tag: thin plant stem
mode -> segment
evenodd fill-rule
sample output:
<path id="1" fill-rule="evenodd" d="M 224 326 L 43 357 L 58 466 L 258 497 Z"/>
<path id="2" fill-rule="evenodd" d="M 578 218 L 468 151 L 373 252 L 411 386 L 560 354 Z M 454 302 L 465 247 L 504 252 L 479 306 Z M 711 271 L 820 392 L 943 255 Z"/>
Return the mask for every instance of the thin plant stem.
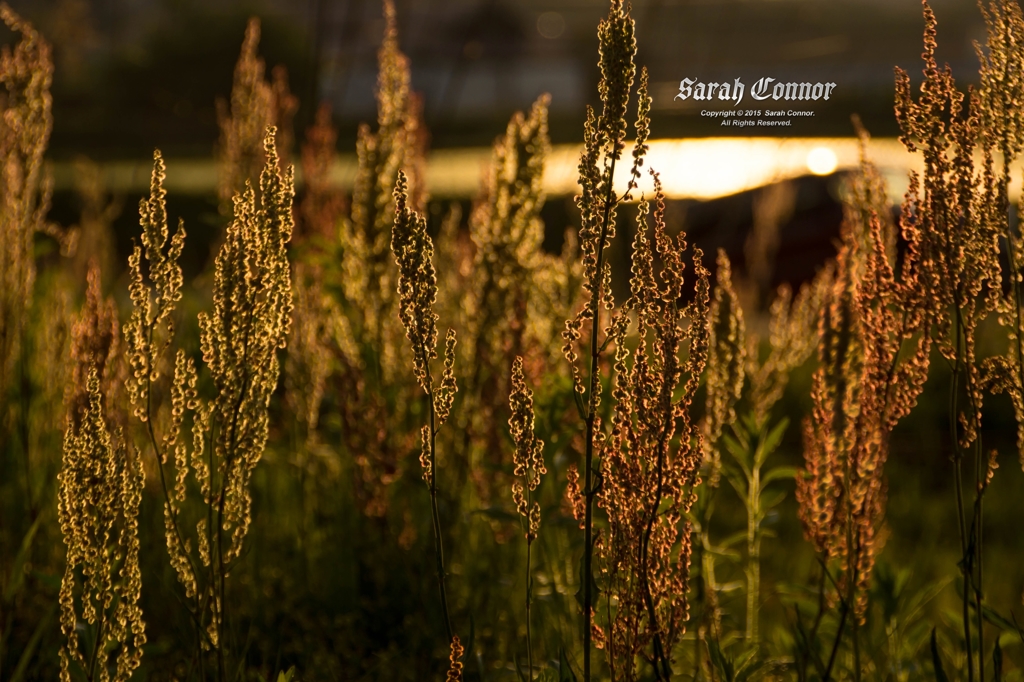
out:
<path id="1" fill-rule="evenodd" d="M 611 206 L 618 200 L 614 198 L 612 182 L 617 159 L 613 155 L 605 179 L 607 189 L 604 204 L 604 214 L 596 252 L 597 258 L 595 281 L 589 305 L 592 312 L 591 345 L 591 364 L 589 382 L 590 397 L 586 418 L 584 550 L 583 601 L 584 630 L 583 634 L 584 682 L 591 682 L 591 612 L 593 597 L 591 590 L 593 550 L 593 504 L 597 491 L 594 485 L 593 458 L 593 441 L 595 437 L 597 392 L 600 388 L 599 371 L 600 346 L 599 341 L 601 292 L 603 281 L 604 252 L 611 215 Z"/>
<path id="2" fill-rule="evenodd" d="M 218 575 L 216 579 L 219 587 L 219 599 L 214 601 L 218 605 L 218 641 L 217 652 L 219 681 L 226 682 L 226 671 L 224 659 L 226 619 L 226 567 L 224 559 L 223 540 L 224 513 L 227 495 L 229 460 L 221 478 L 221 488 L 218 502 L 217 525 Z M 234 407 L 226 457 L 233 457 L 237 445 L 237 435 L 238 419 L 250 378 L 247 361 L 249 345 L 249 331 L 252 327 L 253 310 L 250 309 L 243 347 L 245 351 L 242 359 L 243 375 L 237 401 Z"/>
<path id="3" fill-rule="evenodd" d="M 692 679 L 696 682 L 701 677 L 702 669 L 701 664 L 702 658 L 700 654 L 700 646 L 703 636 L 703 627 L 700 627 L 694 638 L 694 659 L 693 674 Z"/>
<path id="4" fill-rule="evenodd" d="M 153 426 L 152 407 L 152 385 L 151 374 L 147 372 L 146 377 L 147 384 L 145 409 L 147 433 L 155 455 L 165 505 L 170 511 L 171 524 L 180 547 L 186 547 L 178 523 L 178 513 L 170 503 L 170 494 L 163 466 L 163 455 L 158 444 Z M 186 609 L 192 619 L 197 638 L 197 656 L 200 662 L 201 680 L 206 680 L 204 661 L 202 650 L 203 629 L 201 620 L 202 612 L 198 594 L 194 597 L 194 606 L 186 603 Z M 190 554 L 185 552 L 191 574 L 196 578 L 197 570 Z M 150 324 L 148 328 L 148 348 L 153 348 L 154 325 Z M 212 470 L 212 450 L 211 452 L 211 472 Z"/>
<path id="5" fill-rule="evenodd" d="M 849 610 L 849 602 L 845 599 L 841 599 L 841 614 L 836 636 L 832 647 L 828 662 L 822 677 L 823 682 L 828 682 L 831 678 L 831 672 L 835 662 L 839 646 L 841 640 Z"/>
<path id="6" fill-rule="evenodd" d="M 855 616 L 851 622 L 851 631 L 853 647 L 854 663 L 854 676 L 855 682 L 860 682 L 861 678 L 861 666 L 859 640 L 859 625 L 858 620 Z M 853 591 L 852 585 L 850 590 Z"/>
<path id="7" fill-rule="evenodd" d="M 802 664 L 803 675 L 806 675 L 807 662 L 813 654 L 813 663 L 820 674 L 822 670 L 821 656 L 811 649 L 817 637 L 818 631 L 826 609 L 825 598 L 825 581 L 827 573 L 827 567 L 823 559 L 819 555 L 818 559 L 821 564 L 821 570 L 818 587 L 818 609 L 811 627 L 809 634 L 806 639 L 807 647 Z M 798 624 L 799 622 L 799 610 L 797 610 Z"/>
<path id="8" fill-rule="evenodd" d="M 985 654 L 984 644 L 982 603 L 983 599 L 982 588 L 982 542 L 983 492 L 980 488 L 980 479 L 979 488 L 976 492 L 976 514 L 977 522 L 975 536 L 975 550 L 976 582 L 974 586 L 976 613 L 976 626 L 979 638 L 979 680 L 985 680 L 985 666 L 984 662 Z M 981 456 L 976 456 L 980 468 L 982 460 Z"/>
<path id="9" fill-rule="evenodd" d="M 816 636 L 825 611 L 825 579 L 827 569 L 822 561 L 822 570 L 819 582 L 818 593 L 818 610 L 814 621 L 812 625 L 809 641 L 813 641 Z"/>
<path id="10" fill-rule="evenodd" d="M 671 677 L 671 667 L 663 647 L 660 629 L 650 587 L 648 560 L 650 539 L 662 499 L 664 479 L 664 465 L 665 451 L 668 445 L 668 419 L 662 432 L 658 448 L 657 467 L 657 475 L 658 481 L 655 498 L 644 535 L 641 550 L 641 577 L 643 582 L 645 602 L 648 612 L 651 630 L 653 631 L 654 663 L 656 678 L 668 682 Z"/>
<path id="11" fill-rule="evenodd" d="M 956 353 L 950 392 L 950 413 L 951 444 L 954 458 L 954 479 L 961 547 L 961 572 L 963 579 L 962 615 L 969 682 L 974 682 L 973 652 L 969 614 L 969 599 L 970 575 L 967 534 L 962 483 L 962 455 L 960 451 L 956 423 L 958 383 L 961 364 L 960 312 L 957 306 Z"/>
<path id="12" fill-rule="evenodd" d="M 96 678 L 96 666 L 98 661 L 106 618 L 105 608 L 100 608 L 100 619 L 90 660 L 88 675 L 88 681 L 93 682 Z M 99 601 L 102 607 L 106 600 L 107 591 L 105 588 Z"/>
<path id="13" fill-rule="evenodd" d="M 226 595 L 224 570 L 223 543 L 223 524 L 224 508 L 226 497 L 226 480 L 222 479 L 222 488 L 218 505 L 217 528 L 218 563 L 219 579 L 219 588 L 220 592 L 219 599 L 216 600 L 218 615 L 217 625 L 218 635 L 217 651 L 218 673 L 220 682 L 226 682 L 224 654 L 225 643 L 224 636 L 226 603 Z"/>
<path id="14" fill-rule="evenodd" d="M 526 580 L 526 625 L 527 643 L 529 674 L 529 681 L 533 682 L 533 661 L 531 631 L 531 612 L 532 590 L 531 559 L 531 555 L 532 539 L 527 541 Z M 529 490 L 527 485 L 527 489 L 528 509 L 529 507 Z"/>
<path id="15" fill-rule="evenodd" d="M 856 586 L 858 577 L 857 564 L 859 537 L 855 539 L 853 501 L 848 493 L 845 497 L 847 518 L 846 526 L 847 538 L 847 565 L 846 586 L 847 590 L 845 615 L 856 608 L 855 599 Z M 854 612 L 851 625 L 854 654 L 854 661 L 855 679 L 859 682 L 859 653 L 856 636 L 857 626 L 857 614 Z M 850 485 L 853 474 L 850 459 L 848 456 L 845 460 L 845 469 L 844 480 Z M 836 645 L 841 639 L 842 628 L 837 636 Z"/>
<path id="16" fill-rule="evenodd" d="M 748 561 L 747 572 L 746 637 L 748 644 L 758 644 L 758 613 L 760 570 L 759 556 L 760 552 L 760 539 L 758 513 L 760 506 L 760 467 L 757 462 L 758 455 L 756 447 L 752 455 L 750 476 L 748 480 L 747 521 L 747 543 Z"/>
<path id="17" fill-rule="evenodd" d="M 669 432 L 673 422 L 671 387 L 662 390 L 669 393 L 662 397 L 670 412 L 662 427 L 657 446 L 657 459 L 656 463 L 657 479 L 656 493 L 643 537 L 641 551 L 641 573 L 644 589 L 644 594 L 651 630 L 653 631 L 654 667 L 657 679 L 663 679 L 667 682 L 671 679 L 671 665 L 661 639 L 661 632 L 651 590 L 648 563 L 650 540 L 662 500 L 664 488 L 664 472 L 666 452 L 669 446 Z M 676 304 L 672 303 L 673 313 L 676 313 Z"/>
<path id="18" fill-rule="evenodd" d="M 437 497 L 436 474 L 437 470 L 436 461 L 436 419 L 433 384 L 428 361 L 425 350 L 420 349 L 423 364 L 426 374 L 426 385 L 428 389 L 429 415 L 429 445 L 430 477 L 429 488 L 431 504 L 431 510 L 435 544 L 436 571 L 444 620 L 448 642 L 452 641 L 453 635 L 445 582 L 444 557 Z"/>
<path id="19" fill-rule="evenodd" d="M 18 421 L 22 444 L 22 450 L 25 473 L 25 479 L 26 497 L 28 504 L 30 516 L 30 522 L 34 523 L 38 515 L 39 511 L 36 506 L 32 489 L 31 476 L 30 439 L 29 413 L 31 404 L 30 383 L 26 375 L 27 358 L 23 358 L 19 365 L 20 378 L 19 385 L 19 394 L 22 400 L 22 409 Z M 24 348 L 25 344 L 24 333 L 22 333 L 21 347 Z"/>

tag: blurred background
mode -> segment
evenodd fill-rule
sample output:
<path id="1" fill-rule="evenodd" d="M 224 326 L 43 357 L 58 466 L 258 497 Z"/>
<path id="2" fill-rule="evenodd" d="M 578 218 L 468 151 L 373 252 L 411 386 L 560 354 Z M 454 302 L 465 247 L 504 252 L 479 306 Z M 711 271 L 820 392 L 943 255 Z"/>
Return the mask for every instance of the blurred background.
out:
<path id="1" fill-rule="evenodd" d="M 263 21 L 260 50 L 269 68 L 284 64 L 301 105 L 295 119 L 299 130 L 311 123 L 316 101 L 330 101 L 340 133 L 339 148 L 349 151 L 359 122 L 373 119 L 376 54 L 384 24 L 378 0 L 11 0 L 12 7 L 35 23 L 54 45 L 57 68 L 54 85 L 56 118 L 51 153 L 55 160 L 86 154 L 99 159 L 147 158 L 155 144 L 169 157 L 208 155 L 218 135 L 214 99 L 227 96 L 247 17 L 257 14 Z M 714 137 L 726 130 L 700 114 L 699 102 L 672 101 L 684 77 L 708 81 L 742 79 L 749 86 L 762 75 L 787 80 L 836 82 L 834 98 L 816 105 L 816 117 L 794 123 L 790 136 L 851 136 L 850 114 L 857 112 L 875 137 L 898 134 L 892 114 L 893 65 L 919 74 L 922 26 L 920 2 L 904 0 L 635 0 L 633 15 L 637 20 L 638 61 L 651 71 L 655 137 Z M 488 145 L 515 110 L 527 108 L 540 93 L 551 92 L 551 135 L 554 143 L 581 142 L 583 106 L 596 100 L 596 23 L 608 10 L 601 0 L 398 0 L 400 42 L 413 64 L 413 87 L 424 96 L 426 120 L 436 148 Z M 983 21 L 973 1 L 937 0 L 933 3 L 939 22 L 939 60 L 949 62 L 958 78 L 970 80 L 977 67 L 972 41 L 984 39 Z"/>
<path id="2" fill-rule="evenodd" d="M 850 114 L 857 114 L 873 137 L 872 156 L 889 178 L 893 198 L 901 197 L 913 159 L 903 151 L 893 113 L 893 67 L 898 64 L 919 80 L 922 26 L 920 2 L 913 0 L 635 0 L 639 64 L 649 68 L 653 110 L 651 165 L 662 171 L 674 214 L 709 255 L 722 246 L 738 258 L 753 223 L 757 190 L 784 182 L 793 196 L 778 218 L 780 266 L 771 284 L 806 281 L 830 253 L 841 216 L 837 178 L 859 158 Z M 81 221 L 84 184 L 112 198 L 117 256 L 123 264 L 138 223 L 133 206 L 147 189 L 154 146 L 168 159 L 172 211 L 191 225 L 221 226 L 222 217 L 216 208 L 217 100 L 228 98 L 247 18 L 258 15 L 263 23 L 259 51 L 269 71 L 282 65 L 299 103 L 293 122 L 299 145 L 319 103 L 329 103 L 339 135 L 335 180 L 349 186 L 355 169 L 354 146 L 358 124 L 375 120 L 376 55 L 384 26 L 379 0 L 12 0 L 11 5 L 36 25 L 55 47 L 54 126 L 49 152 L 56 188 L 51 219 L 66 226 Z M 550 128 L 554 148 L 547 169 L 549 247 L 558 249 L 563 229 L 573 221 L 576 170 L 585 104 L 597 102 L 596 25 L 608 9 L 604 0 L 397 0 L 401 48 L 411 59 L 413 88 L 422 96 L 431 152 L 427 176 L 432 198 L 468 202 L 476 195 L 492 143 L 514 111 L 527 109 L 541 93 L 551 93 Z M 674 99 L 683 77 L 708 82 L 742 80 L 748 89 L 741 108 L 755 105 L 748 91 L 763 75 L 785 82 L 836 82 L 832 99 L 796 107 L 815 111 L 814 117 L 794 118 L 791 128 L 726 128 L 700 111 L 731 108 L 730 103 Z M 936 0 L 940 62 L 949 62 L 963 89 L 977 75 L 973 41 L 984 39 L 984 23 L 973 2 Z M 209 256 L 201 234 L 192 242 L 193 272 L 201 270 Z M 431 203 L 438 221 L 444 207 Z"/>

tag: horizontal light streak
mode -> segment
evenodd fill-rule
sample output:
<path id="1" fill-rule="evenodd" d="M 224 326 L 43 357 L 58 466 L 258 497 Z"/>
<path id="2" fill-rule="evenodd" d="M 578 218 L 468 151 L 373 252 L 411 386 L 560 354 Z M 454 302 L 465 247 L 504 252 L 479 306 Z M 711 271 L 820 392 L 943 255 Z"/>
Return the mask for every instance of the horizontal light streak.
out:
<path id="1" fill-rule="evenodd" d="M 658 170 L 667 198 L 706 200 L 725 196 L 811 173 L 816 161 L 834 154 L 837 171 L 857 167 L 860 149 L 856 138 L 733 138 L 667 139 L 651 141 L 639 188 L 650 197 L 652 185 L 647 168 Z M 468 198 L 477 195 L 492 153 L 490 148 L 437 149 L 428 156 L 427 183 L 430 195 L 441 198 Z M 899 200 L 908 185 L 907 171 L 921 169 L 921 155 L 910 155 L 896 139 L 871 139 L 868 150 L 869 156 L 887 178 L 892 199 Z M 203 194 L 215 192 L 218 180 L 217 164 L 211 159 L 168 159 L 166 187 L 170 192 Z M 548 195 L 572 195 L 578 192 L 577 173 L 581 145 L 557 145 L 552 148 L 545 172 L 544 185 Z M 118 193 L 139 193 L 148 190 L 151 162 L 132 160 L 100 163 L 103 179 L 109 190 Z M 357 163 L 354 154 L 342 154 L 331 169 L 331 179 L 337 187 L 352 188 Z M 52 165 L 56 189 L 74 188 L 73 164 L 66 162 Z M 622 158 L 616 165 L 615 188 L 622 193 L 629 178 L 631 146 L 627 146 Z M 1011 186 L 1011 198 L 1015 200 L 1020 196 L 1020 167 Z M 297 179 L 301 185 L 301 171 L 297 169 Z"/>

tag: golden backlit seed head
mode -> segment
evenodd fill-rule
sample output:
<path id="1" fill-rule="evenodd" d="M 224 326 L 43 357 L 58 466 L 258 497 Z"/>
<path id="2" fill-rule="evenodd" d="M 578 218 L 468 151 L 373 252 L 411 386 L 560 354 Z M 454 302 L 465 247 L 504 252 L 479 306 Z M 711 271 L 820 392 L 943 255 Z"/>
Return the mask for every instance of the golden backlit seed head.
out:
<path id="1" fill-rule="evenodd" d="M 540 508 L 533 500 L 532 494 L 540 484 L 540 477 L 547 472 L 543 458 L 543 441 L 537 438 L 534 431 L 535 420 L 532 390 L 527 386 L 524 374 L 522 357 L 517 356 L 513 363 L 511 375 L 511 392 L 509 398 L 511 414 L 509 421 L 510 432 L 515 446 L 513 457 L 513 474 L 516 478 L 512 485 L 513 499 L 518 512 L 526 521 L 526 536 L 529 543 L 536 538 L 540 524 Z"/>
<path id="2" fill-rule="evenodd" d="M 60 652 L 62 682 L 70 681 L 72 663 L 85 668 L 88 653 L 81 650 L 78 637 L 78 624 L 81 619 L 96 627 L 102 636 L 100 665 L 106 680 L 111 662 L 115 667 L 114 682 L 126 682 L 140 663 L 146 636 L 140 607 L 141 577 L 139 561 L 138 516 L 143 480 L 141 465 L 137 455 L 130 453 L 120 432 L 111 435 L 104 417 L 104 402 L 97 371 L 94 366 L 88 370 L 87 386 L 88 404 L 76 429 L 69 420 L 65 435 L 62 467 L 58 479 L 58 517 L 67 550 L 67 564 L 60 592 L 61 628 L 67 640 Z"/>
<path id="3" fill-rule="evenodd" d="M 215 263 L 212 312 L 199 314 L 201 350 L 217 394 L 210 408 L 218 427 L 211 443 L 221 486 L 223 527 L 231 530 L 230 543 L 223 553 L 228 561 L 237 556 L 249 528 L 251 503 L 249 483 L 254 468 L 262 456 L 268 436 L 268 406 L 279 377 L 278 350 L 285 347 L 290 329 L 293 309 L 291 271 L 286 248 L 292 236 L 294 183 L 291 166 L 281 173 L 275 146 L 275 129 L 268 126 L 264 140 L 265 165 L 261 174 L 259 202 L 251 186 L 234 200 L 234 215 Z"/>
<path id="4" fill-rule="evenodd" d="M 708 356 L 709 318 L 709 284 L 699 248 L 692 251 L 695 299 L 684 307 L 678 304 L 684 281 L 686 239 L 682 232 L 674 239 L 667 234 L 664 217 L 665 205 L 659 177 L 653 172 L 655 189 L 654 210 L 642 199 L 638 210 L 637 233 L 634 243 L 631 296 L 609 324 L 609 343 L 615 346 L 612 431 L 602 448 L 601 487 L 596 499 L 609 520 L 597 550 L 602 570 L 609 578 L 617 608 L 603 640 L 613 661 L 631 661 L 644 654 L 655 640 L 669 650 L 684 630 L 688 611 L 689 562 L 692 553 L 691 526 L 680 522 L 692 505 L 703 459 L 702 430 L 694 421 L 690 411 Z M 635 313 L 637 336 L 635 347 L 627 337 L 631 317 L 626 313 Z"/>
<path id="5" fill-rule="evenodd" d="M 453 635 L 451 643 L 450 666 L 446 678 L 446 682 L 461 682 L 462 678 L 463 664 L 460 660 L 464 654 L 464 649 L 457 635 Z"/>
<path id="6" fill-rule="evenodd" d="M 430 449 L 430 431 L 429 426 L 423 425 L 420 432 L 421 448 L 421 452 L 419 460 L 421 465 L 423 479 L 430 486 L 433 474 L 433 468 Z"/>
<path id="7" fill-rule="evenodd" d="M 842 241 L 836 260 L 836 271 L 820 310 L 819 368 L 814 374 L 812 388 L 813 413 L 804 426 L 805 471 L 797 481 L 796 494 L 805 535 L 826 562 L 835 560 L 842 571 L 838 581 L 854 602 L 854 613 L 862 623 L 867 609 L 867 589 L 882 541 L 885 498 L 884 468 L 890 434 L 899 420 L 911 411 L 927 377 L 933 311 L 920 274 L 926 271 L 924 236 L 905 212 L 901 226 L 906 247 L 898 277 L 895 266 L 895 224 L 878 216 L 888 214 L 877 170 L 867 160 L 862 146 L 861 171 L 853 180 L 841 232 Z"/>
<path id="8" fill-rule="evenodd" d="M 433 388 L 428 381 L 430 361 L 436 357 L 437 328 L 436 323 L 438 317 L 433 308 L 437 295 L 436 275 L 432 261 L 433 253 L 433 243 L 427 232 L 426 220 L 409 206 L 408 183 L 405 173 L 399 170 L 397 184 L 394 191 L 395 203 L 395 220 L 393 228 L 391 245 L 399 268 L 398 291 L 399 295 L 399 316 L 406 330 L 407 337 L 412 344 L 414 373 L 422 389 L 429 394 Z"/>
<path id="9" fill-rule="evenodd" d="M 438 420 L 438 426 L 443 425 L 447 420 L 458 388 L 454 370 L 455 358 L 456 335 L 454 330 L 449 328 L 446 333 L 445 343 L 444 366 L 441 382 L 437 392 L 435 409 Z"/>
<path id="10" fill-rule="evenodd" d="M 598 29 L 600 78 L 598 89 L 603 108 L 601 116 L 605 128 L 604 132 L 611 143 L 610 157 L 617 159 L 624 145 L 626 130 L 626 111 L 636 69 L 633 59 L 636 53 L 635 26 L 628 9 L 620 0 L 613 0 L 608 16 L 600 22 Z"/>
<path id="11" fill-rule="evenodd" d="M 126 385 L 137 418 L 145 420 L 151 384 L 159 378 L 159 370 L 173 334 L 173 313 L 176 303 L 181 300 L 182 272 L 178 262 L 184 245 L 185 231 L 181 222 L 168 245 L 168 233 L 165 192 L 163 185 L 166 175 L 164 162 L 158 149 L 154 154 L 154 164 L 149 198 L 140 201 L 141 246 L 136 243 L 129 258 L 129 291 L 133 306 L 131 318 L 123 330 L 131 373 Z M 142 262 L 144 255 L 149 276 L 144 276 Z"/>

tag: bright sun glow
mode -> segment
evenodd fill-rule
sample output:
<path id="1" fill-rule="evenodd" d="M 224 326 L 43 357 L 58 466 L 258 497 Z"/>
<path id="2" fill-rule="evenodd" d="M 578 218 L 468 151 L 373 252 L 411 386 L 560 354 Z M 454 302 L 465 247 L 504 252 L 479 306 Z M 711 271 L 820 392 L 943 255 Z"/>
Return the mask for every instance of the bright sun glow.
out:
<path id="1" fill-rule="evenodd" d="M 838 161 L 835 153 L 831 148 L 819 146 L 812 149 L 807 155 L 806 163 L 809 170 L 816 175 L 827 175 L 832 173 L 837 167 Z"/>

